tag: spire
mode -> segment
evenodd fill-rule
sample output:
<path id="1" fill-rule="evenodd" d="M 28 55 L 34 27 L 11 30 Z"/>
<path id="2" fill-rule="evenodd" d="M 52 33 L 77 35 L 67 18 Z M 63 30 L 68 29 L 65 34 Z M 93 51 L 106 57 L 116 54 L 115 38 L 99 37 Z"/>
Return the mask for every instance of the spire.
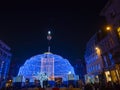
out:
<path id="1" fill-rule="evenodd" d="M 48 43 L 48 52 L 50 52 L 50 42 L 52 38 L 51 33 L 51 31 L 48 31 L 47 37 Z"/>

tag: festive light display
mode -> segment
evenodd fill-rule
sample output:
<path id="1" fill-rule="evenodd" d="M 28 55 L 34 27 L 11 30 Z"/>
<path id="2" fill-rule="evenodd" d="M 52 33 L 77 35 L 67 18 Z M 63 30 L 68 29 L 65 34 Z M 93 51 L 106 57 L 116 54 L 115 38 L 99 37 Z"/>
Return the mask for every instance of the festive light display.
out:
<path id="1" fill-rule="evenodd" d="M 44 72 L 48 74 L 48 78 L 49 77 L 53 76 L 54 78 L 58 77 L 62 77 L 63 81 L 66 81 L 68 79 L 68 75 L 70 71 L 71 73 L 71 74 L 75 75 L 74 70 L 72 66 L 67 59 L 65 59 L 58 55 L 50 53 L 44 53 L 46 54 L 42 54 L 34 56 L 29 59 L 27 59 L 23 66 L 20 67 L 18 74 L 18 76 L 22 75 L 23 76 L 26 78 L 33 78 L 33 77 L 38 75 L 38 73 Z"/>

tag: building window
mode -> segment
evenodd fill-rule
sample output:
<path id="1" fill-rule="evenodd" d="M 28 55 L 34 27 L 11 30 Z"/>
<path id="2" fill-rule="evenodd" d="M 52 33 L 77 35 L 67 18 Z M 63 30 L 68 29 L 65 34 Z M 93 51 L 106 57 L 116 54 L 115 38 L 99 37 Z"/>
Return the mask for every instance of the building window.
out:
<path id="1" fill-rule="evenodd" d="M 114 42 L 112 38 L 109 39 L 110 47 L 111 49 L 114 45 Z"/>
<path id="2" fill-rule="evenodd" d="M 95 67 L 97 72 L 97 69 L 98 71 L 97 65 Z"/>
<path id="3" fill-rule="evenodd" d="M 98 65 L 98 69 L 101 70 L 101 67 L 99 63 Z"/>
<path id="4" fill-rule="evenodd" d="M 116 14 L 115 10 L 113 8 L 110 14 L 111 16 L 111 18 L 115 18 Z"/>
<path id="5" fill-rule="evenodd" d="M 119 38 L 120 38 L 120 26 L 117 30 Z"/>
<path id="6" fill-rule="evenodd" d="M 108 66 L 107 60 L 105 55 L 103 58 L 104 58 L 104 63 L 105 61 L 104 65 L 105 63 L 105 67 L 109 67 Z"/>
<path id="7" fill-rule="evenodd" d="M 107 82 L 111 81 L 110 71 L 106 71 L 105 73 L 107 81 Z"/>
<path id="8" fill-rule="evenodd" d="M 0 57 L 2 57 L 2 51 L 0 51 Z"/>
<path id="9" fill-rule="evenodd" d="M 94 65 L 93 67 L 93 71 L 95 71 Z"/>

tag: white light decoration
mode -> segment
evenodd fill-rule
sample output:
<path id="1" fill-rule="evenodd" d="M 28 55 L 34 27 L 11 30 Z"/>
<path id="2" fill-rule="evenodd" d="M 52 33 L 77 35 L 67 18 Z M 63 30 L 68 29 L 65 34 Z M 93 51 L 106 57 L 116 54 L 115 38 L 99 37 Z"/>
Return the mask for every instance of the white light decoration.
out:
<path id="1" fill-rule="evenodd" d="M 51 33 L 51 31 L 48 31 L 48 35 L 52 34 Z"/>

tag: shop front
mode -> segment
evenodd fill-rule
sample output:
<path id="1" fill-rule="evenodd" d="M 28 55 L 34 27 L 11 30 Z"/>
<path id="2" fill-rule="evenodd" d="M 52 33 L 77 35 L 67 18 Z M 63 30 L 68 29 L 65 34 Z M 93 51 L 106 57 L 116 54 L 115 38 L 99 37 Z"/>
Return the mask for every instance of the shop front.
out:
<path id="1" fill-rule="evenodd" d="M 94 83 L 92 84 L 96 83 L 99 83 L 100 81 L 100 79 L 99 74 L 86 74 L 85 77 L 85 83 Z"/>
<path id="2" fill-rule="evenodd" d="M 120 83 L 120 68 L 118 64 L 116 65 L 115 66 L 104 71 L 106 79 L 106 82 L 112 81 L 110 82 L 115 82 L 119 81 Z"/>

